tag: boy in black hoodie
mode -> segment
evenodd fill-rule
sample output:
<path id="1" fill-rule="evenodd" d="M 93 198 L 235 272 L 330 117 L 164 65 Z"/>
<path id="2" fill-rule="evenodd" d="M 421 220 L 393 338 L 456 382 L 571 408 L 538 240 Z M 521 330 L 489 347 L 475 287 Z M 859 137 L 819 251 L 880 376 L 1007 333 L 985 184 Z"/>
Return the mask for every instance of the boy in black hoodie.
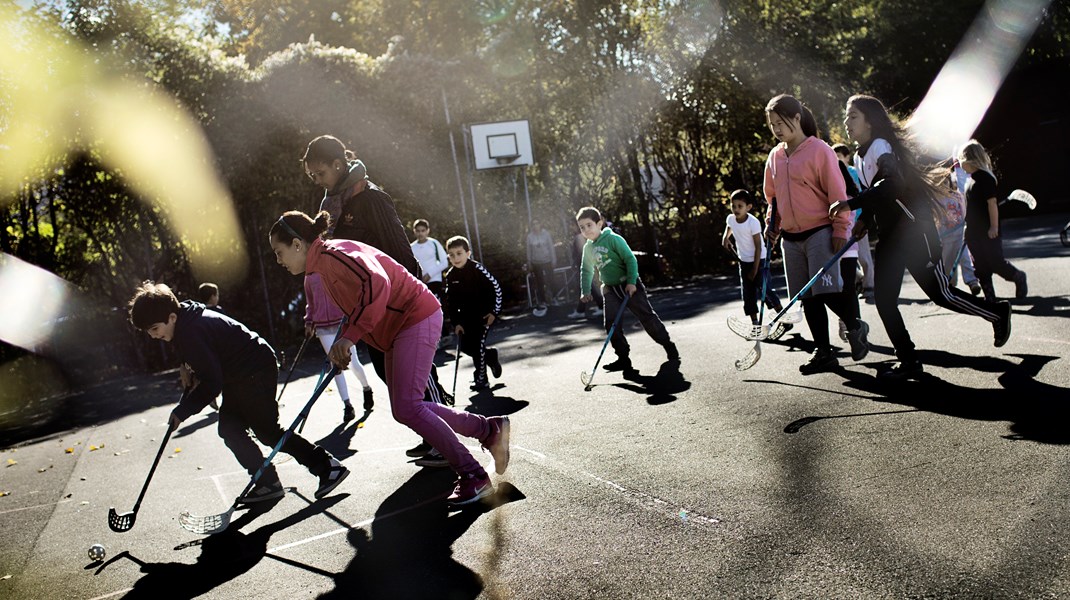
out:
<path id="1" fill-rule="evenodd" d="M 205 309 L 203 304 L 191 301 L 179 302 L 167 285 L 148 281 L 139 286 L 129 304 L 129 314 L 132 324 L 153 338 L 171 343 L 183 364 L 180 370 L 184 384 L 193 388 L 170 414 L 169 424 L 173 431 L 187 418 L 199 412 L 221 393 L 223 401 L 219 410 L 218 433 L 240 464 L 252 475 L 262 466 L 265 457 L 246 431 L 250 428 L 261 443 L 273 447 L 282 437 L 275 391 L 278 375 L 277 359 L 273 348 L 262 338 L 226 315 Z M 328 494 L 348 476 L 348 470 L 325 450 L 294 433 L 281 448 L 320 479 L 315 496 L 318 500 Z M 242 504 L 280 498 L 285 491 L 272 464 L 263 472 L 255 487 L 239 499 Z"/>
<path id="2" fill-rule="evenodd" d="M 502 369 L 496 348 L 486 348 L 486 338 L 490 327 L 501 312 L 502 300 L 501 289 L 497 281 L 482 264 L 471 259 L 469 240 L 462 236 L 454 236 L 447 241 L 447 252 L 451 267 L 445 274 L 447 304 L 455 333 L 461 338 L 460 348 L 462 352 L 472 357 L 475 364 L 473 391 L 489 388 L 486 371 L 488 365 L 495 378 L 500 378 Z"/>

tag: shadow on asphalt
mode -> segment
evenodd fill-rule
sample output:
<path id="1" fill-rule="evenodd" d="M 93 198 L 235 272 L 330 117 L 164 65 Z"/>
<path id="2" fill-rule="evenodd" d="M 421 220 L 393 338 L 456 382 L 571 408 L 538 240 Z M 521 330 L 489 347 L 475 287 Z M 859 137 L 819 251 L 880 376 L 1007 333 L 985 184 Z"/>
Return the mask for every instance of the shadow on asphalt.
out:
<path id="1" fill-rule="evenodd" d="M 359 528 L 349 530 L 347 536 L 357 554 L 344 571 L 334 576 L 336 583 L 335 589 L 323 595 L 320 599 L 381 598 L 447 598 L 460 600 L 477 598 L 486 587 L 493 589 L 498 560 L 502 549 L 496 546 L 488 552 L 488 563 L 479 568 L 490 581 L 485 580 L 469 567 L 454 560 L 451 547 L 481 516 L 504 504 L 525 499 L 524 494 L 507 482 L 499 483 L 495 494 L 480 503 L 450 514 L 443 500 L 453 485 L 455 476 L 449 469 L 422 469 L 380 504 L 369 531 Z M 503 526 L 495 512 L 493 517 L 494 543 L 501 544 Z"/>
<path id="2" fill-rule="evenodd" d="M 796 420 L 786 426 L 785 433 L 796 433 L 805 426 L 816 421 L 920 411 L 979 421 L 1009 421 L 1010 433 L 1002 437 L 1011 440 L 1028 440 L 1046 444 L 1070 445 L 1070 428 L 1066 427 L 1065 415 L 1069 407 L 1070 389 L 1037 381 L 1036 377 L 1045 366 L 1061 357 L 1026 354 L 1008 354 L 1021 362 L 995 356 L 963 356 L 939 350 L 921 350 L 918 355 L 923 364 L 951 369 L 967 368 L 988 373 L 999 373 L 997 380 L 1003 389 L 977 389 L 954 384 L 927 372 L 918 380 L 891 384 L 878 380 L 878 373 L 891 367 L 888 363 L 864 364 L 876 372 L 872 375 L 862 372 L 840 369 L 835 372 L 845 378 L 844 387 L 868 393 L 856 396 L 910 407 L 914 409 L 839 415 L 813 415 Z"/>
<path id="3" fill-rule="evenodd" d="M 624 378 L 630 383 L 618 383 L 613 386 L 639 394 L 647 395 L 647 403 L 651 405 L 661 405 L 670 403 L 678 399 L 675 395 L 690 389 L 691 385 L 680 371 L 680 361 L 665 361 L 654 376 L 645 376 L 637 371 L 624 373 Z"/>
<path id="4" fill-rule="evenodd" d="M 366 410 L 360 418 L 349 423 L 341 423 L 333 430 L 315 443 L 326 450 L 338 460 L 343 461 L 348 458 L 357 453 L 350 448 L 350 444 L 356 432 L 361 426 L 370 416 L 372 411 Z"/>
<path id="5" fill-rule="evenodd" d="M 176 551 L 198 546 L 202 551 L 194 564 L 178 563 L 147 563 L 126 551 L 118 554 L 95 570 L 97 574 L 117 560 L 130 560 L 136 563 L 144 575 L 123 598 L 191 598 L 203 595 L 251 570 L 266 556 L 270 557 L 290 565 L 329 577 L 333 574 L 299 562 L 267 554 L 268 545 L 273 534 L 323 512 L 349 496 L 342 494 L 315 502 L 288 517 L 247 534 L 239 530 L 271 509 L 274 504 L 247 511 L 240 518 L 233 521 L 226 531 L 175 547 Z M 254 596 L 256 591 L 250 590 Z"/>

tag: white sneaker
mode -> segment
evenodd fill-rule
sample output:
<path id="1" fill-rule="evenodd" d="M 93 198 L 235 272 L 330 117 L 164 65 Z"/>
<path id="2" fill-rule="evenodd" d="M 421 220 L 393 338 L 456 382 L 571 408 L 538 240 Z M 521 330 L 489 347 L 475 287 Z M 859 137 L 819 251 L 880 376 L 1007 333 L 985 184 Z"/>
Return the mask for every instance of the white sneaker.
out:
<path id="1" fill-rule="evenodd" d="M 595 317 L 599 317 L 603 315 L 604 314 L 602 310 L 601 309 L 597 307 L 590 311 L 590 316 Z"/>
<path id="2" fill-rule="evenodd" d="M 567 315 L 567 317 L 573 319 L 578 319 L 583 318 L 587 315 L 583 312 L 582 312 L 574 310 L 575 311 L 573 311 Z"/>

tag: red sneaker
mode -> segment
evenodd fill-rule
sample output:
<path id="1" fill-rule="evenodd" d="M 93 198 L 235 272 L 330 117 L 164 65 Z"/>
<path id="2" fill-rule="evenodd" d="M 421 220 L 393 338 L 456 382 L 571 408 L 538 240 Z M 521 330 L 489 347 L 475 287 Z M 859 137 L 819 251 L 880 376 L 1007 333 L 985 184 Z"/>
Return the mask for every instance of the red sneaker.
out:
<path id="1" fill-rule="evenodd" d="M 478 501 L 490 495 L 495 491 L 489 478 L 486 474 L 480 475 L 472 473 L 461 476 L 453 492 L 447 499 L 448 505 L 452 507 L 464 506 Z"/>

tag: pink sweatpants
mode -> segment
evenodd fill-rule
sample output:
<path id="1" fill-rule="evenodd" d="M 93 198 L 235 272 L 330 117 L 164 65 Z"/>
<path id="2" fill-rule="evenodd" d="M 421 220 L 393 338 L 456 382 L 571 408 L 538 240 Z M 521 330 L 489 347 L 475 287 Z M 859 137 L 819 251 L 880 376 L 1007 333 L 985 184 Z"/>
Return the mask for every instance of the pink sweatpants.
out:
<path id="1" fill-rule="evenodd" d="M 396 421 L 407 426 L 421 436 L 444 456 L 456 473 L 462 476 L 472 473 L 486 478 L 486 471 L 458 439 L 457 434 L 481 440 L 491 433 L 487 419 L 483 416 L 462 411 L 444 405 L 423 401 L 424 395 L 441 331 L 442 313 L 437 311 L 423 321 L 399 332 L 391 349 L 385 353 L 386 376 L 393 416 Z"/>

